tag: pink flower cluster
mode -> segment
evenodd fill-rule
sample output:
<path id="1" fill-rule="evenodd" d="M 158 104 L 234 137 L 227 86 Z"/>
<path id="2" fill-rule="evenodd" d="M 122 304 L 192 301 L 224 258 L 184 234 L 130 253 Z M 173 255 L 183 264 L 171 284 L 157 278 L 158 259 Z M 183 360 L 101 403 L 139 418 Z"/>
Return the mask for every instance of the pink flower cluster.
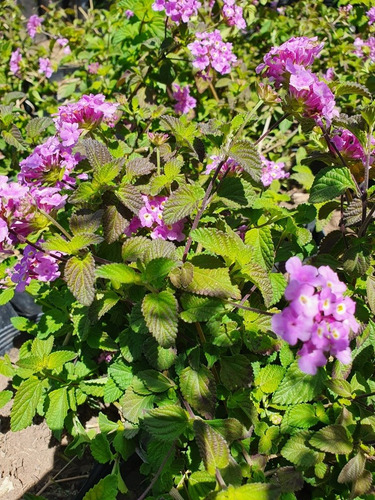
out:
<path id="1" fill-rule="evenodd" d="M 264 62 L 256 68 L 257 73 L 262 73 L 275 83 L 276 88 L 284 87 L 288 89 L 290 105 L 293 111 L 306 118 L 314 119 L 318 125 L 323 126 L 323 118 L 329 126 L 335 116 L 339 116 L 336 108 L 334 95 L 326 83 L 319 80 L 317 76 L 306 67 L 311 65 L 322 50 L 323 44 L 317 42 L 317 38 L 298 37 L 290 39 L 279 47 L 273 47 L 264 58 Z"/>
<path id="2" fill-rule="evenodd" d="M 224 163 L 221 168 L 218 177 L 219 178 L 223 177 L 224 174 L 227 175 L 238 173 L 242 173 L 243 169 L 233 158 L 229 157 Z M 212 161 L 207 167 L 204 173 L 209 174 L 218 167 L 219 163 L 224 159 L 220 156 L 216 155 L 209 156 Z"/>
<path id="3" fill-rule="evenodd" d="M 32 15 L 29 19 L 27 23 L 27 29 L 29 36 L 33 39 L 35 36 L 37 32 L 43 21 L 44 20 L 40 17 L 36 15 Z"/>
<path id="4" fill-rule="evenodd" d="M 198 10 L 201 6 L 201 2 L 194 0 L 155 0 L 151 7 L 155 11 L 161 11 L 165 10 L 167 16 L 171 18 L 171 20 L 179 24 L 180 22 L 187 23 L 191 17 L 196 16 L 198 12 Z"/>
<path id="5" fill-rule="evenodd" d="M 354 7 L 350 4 L 348 4 L 344 6 L 339 6 L 339 12 L 345 15 L 348 15 L 353 8 Z"/>
<path id="6" fill-rule="evenodd" d="M 67 55 L 71 53 L 71 50 L 69 44 L 69 40 L 66 38 L 61 38 L 61 37 L 56 40 L 57 44 L 63 48 L 63 53 Z"/>
<path id="7" fill-rule="evenodd" d="M 306 67 L 312 65 L 316 57 L 318 57 L 324 45 L 323 43 L 318 43 L 317 37 L 312 38 L 304 37 L 294 37 L 289 40 L 278 47 L 272 47 L 270 51 L 263 58 L 264 62 L 257 66 L 256 71 L 258 74 L 262 72 L 264 76 L 268 77 L 270 81 L 275 82 L 276 87 L 280 87 L 284 81 L 288 79 L 289 74 L 294 72 L 295 65 Z"/>
<path id="8" fill-rule="evenodd" d="M 22 60 L 22 55 L 19 47 L 16 50 L 12 52 L 10 60 L 10 72 L 14 74 L 16 76 L 20 78 L 21 77 L 20 68 L 20 64 Z"/>
<path id="9" fill-rule="evenodd" d="M 375 62 L 375 37 L 370 35 L 366 41 L 361 39 L 362 38 L 357 37 L 354 42 L 354 46 L 355 48 L 354 53 L 356 56 L 365 60 L 369 59 L 373 62 Z"/>
<path id="10" fill-rule="evenodd" d="M 284 167 L 285 169 L 285 162 L 275 162 L 267 159 L 261 154 L 262 165 L 263 163 L 261 179 L 262 184 L 266 187 L 270 185 L 274 179 L 284 179 L 289 177 L 290 175 L 289 173 L 285 172 Z"/>
<path id="11" fill-rule="evenodd" d="M 88 65 L 88 72 L 91 74 L 97 74 L 100 66 L 100 63 L 98 62 L 93 62 Z"/>
<path id="12" fill-rule="evenodd" d="M 371 25 L 375 23 L 375 6 L 373 7 L 371 7 L 366 13 L 366 14 L 368 18 L 369 19 L 368 24 Z"/>
<path id="13" fill-rule="evenodd" d="M 125 235 L 130 236 L 140 228 L 152 228 L 151 238 L 156 239 L 183 241 L 186 238 L 183 232 L 184 224 L 184 220 L 181 220 L 171 225 L 167 225 L 163 220 L 163 213 L 164 207 L 167 197 L 158 196 L 150 197 L 143 195 L 143 199 L 145 204 L 143 208 L 139 211 L 138 217 L 134 217 L 126 231 Z"/>
<path id="14" fill-rule="evenodd" d="M 54 121 L 58 133 L 64 146 L 73 146 L 77 141 L 81 133 L 82 129 L 90 129 L 97 126 L 104 121 L 108 126 L 113 126 L 117 118 L 117 109 L 120 104 L 107 102 L 103 94 L 91 95 L 83 95 L 77 102 L 66 105 L 59 108 L 57 115 Z"/>
<path id="15" fill-rule="evenodd" d="M 345 129 L 336 129 L 333 133 L 331 140 L 343 156 L 345 158 L 349 160 L 362 160 L 364 163 L 366 155 L 363 147 L 360 142 L 355 135 L 351 132 Z"/>
<path id="16" fill-rule="evenodd" d="M 340 281 L 336 273 L 328 266 L 322 266 L 318 268 L 308 265 L 303 265 L 298 257 L 291 257 L 286 263 L 286 269 L 289 274 L 289 283 L 285 291 L 285 298 L 291 303 L 280 313 L 275 314 L 272 318 L 272 330 L 291 345 L 295 345 L 299 340 L 303 342 L 302 348 L 298 351 L 300 368 L 303 372 L 313 375 L 317 372 L 317 368 L 323 366 L 327 363 L 327 355 L 332 355 L 344 364 L 350 363 L 351 359 L 350 341 L 349 336 L 351 330 L 355 333 L 359 330 L 359 325 L 354 316 L 355 310 L 355 302 L 348 297 L 343 295 L 347 288 L 345 284 Z"/>
<path id="17" fill-rule="evenodd" d="M 246 23 L 243 17 L 243 10 L 241 6 L 236 5 L 236 0 L 224 0 L 224 4 L 222 12 L 224 17 L 226 20 L 229 26 L 235 26 L 239 29 L 246 29 Z"/>
<path id="18" fill-rule="evenodd" d="M 232 44 L 228 42 L 223 42 L 220 31 L 216 30 L 211 33 L 206 33 L 196 32 L 196 40 L 188 45 L 188 48 L 194 57 L 193 66 L 204 72 L 207 68 L 211 67 L 221 74 L 226 74 L 230 73 L 232 64 L 237 61 L 237 57 L 232 53 Z"/>
<path id="19" fill-rule="evenodd" d="M 46 253 L 38 250 L 31 245 L 27 245 L 23 251 L 23 256 L 20 261 L 16 264 L 11 272 L 11 280 L 17 284 L 15 290 L 22 293 L 27 285 L 29 285 L 32 279 L 37 279 L 38 281 L 47 282 L 53 281 L 59 277 L 60 273 L 57 259 Z M 44 243 L 41 239 L 37 244 Z M 57 256 L 61 255 L 56 253 Z"/>
<path id="20" fill-rule="evenodd" d="M 190 110 L 195 108 L 197 102 L 195 98 L 190 95 L 190 86 L 188 85 L 181 87 L 177 84 L 173 84 L 174 90 L 173 94 L 173 98 L 177 101 L 174 108 L 176 113 L 183 114 L 187 114 Z"/>
<path id="21" fill-rule="evenodd" d="M 21 184 L 28 185 L 35 185 L 39 186 L 47 184 L 60 188 L 64 187 L 68 184 L 75 185 L 75 179 L 69 175 L 81 159 L 79 154 L 73 155 L 71 147 L 67 147 L 60 143 L 56 137 L 49 137 L 46 142 L 36 147 L 31 155 L 20 162 L 21 171 L 18 175 L 18 179 Z"/>
<path id="22" fill-rule="evenodd" d="M 39 68 L 38 72 L 41 74 L 43 74 L 47 77 L 45 78 L 50 78 L 53 72 L 51 65 L 50 59 L 48 58 L 39 58 Z"/>
<path id="23" fill-rule="evenodd" d="M 135 15 L 133 11 L 129 9 L 127 9 L 124 14 L 126 14 L 124 15 L 128 18 L 127 19 L 133 18 L 132 17 Z"/>

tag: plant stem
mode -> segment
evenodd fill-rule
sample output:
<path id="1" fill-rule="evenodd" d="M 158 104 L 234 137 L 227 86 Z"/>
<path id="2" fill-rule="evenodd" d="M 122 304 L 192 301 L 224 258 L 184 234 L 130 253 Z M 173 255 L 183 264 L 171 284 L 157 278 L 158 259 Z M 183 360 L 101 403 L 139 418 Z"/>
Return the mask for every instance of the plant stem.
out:
<path id="1" fill-rule="evenodd" d="M 161 173 L 160 155 L 160 150 L 158 146 L 156 148 L 156 153 L 157 169 L 157 175 L 159 176 Z"/>
<path id="2" fill-rule="evenodd" d="M 286 113 L 280 118 L 265 132 L 261 135 L 261 137 L 253 144 L 257 145 L 262 142 L 264 138 L 268 136 L 270 132 L 279 126 L 289 115 L 289 113 Z"/>
<path id="3" fill-rule="evenodd" d="M 244 306 L 243 305 L 228 301 L 225 302 L 237 308 L 254 312 L 265 315 L 269 316 L 273 316 L 275 314 L 270 312 L 255 308 Z"/>
<path id="4" fill-rule="evenodd" d="M 245 127 L 249 121 L 250 119 L 263 104 L 264 102 L 261 98 L 253 108 L 252 110 L 248 111 L 247 115 L 246 115 L 243 123 L 235 135 L 233 142 L 238 139 L 238 138 L 242 133 Z"/>
<path id="5" fill-rule="evenodd" d="M 214 87 L 211 81 L 209 82 L 209 86 L 214 98 L 218 103 L 220 100 Z"/>
<path id="6" fill-rule="evenodd" d="M 71 240 L 72 238 L 72 236 L 48 213 L 41 209 L 38 210 L 56 227 L 69 239 L 67 240 Z"/>
<path id="7" fill-rule="evenodd" d="M 375 209 L 375 204 L 370 210 L 358 233 L 359 238 L 360 237 L 366 233 L 367 228 L 371 221 L 372 220 Z"/>
<path id="8" fill-rule="evenodd" d="M 150 490 L 151 490 L 161 474 L 171 454 L 174 449 L 175 443 L 173 443 L 173 444 L 167 453 L 160 466 L 154 477 L 149 485 L 143 493 L 137 500 L 144 500 Z"/>
<path id="9" fill-rule="evenodd" d="M 366 219 L 367 205 L 367 193 L 369 185 L 369 174 L 370 164 L 371 148 L 371 144 L 373 133 L 373 127 L 370 127 L 367 137 L 367 146 L 365 167 L 364 178 L 364 188 L 362 198 L 362 225 Z"/>
<path id="10" fill-rule="evenodd" d="M 195 230 L 198 226 L 201 217 L 209 202 L 209 198 L 213 188 L 214 184 L 219 173 L 223 165 L 227 159 L 227 155 L 219 164 L 217 167 L 209 184 L 202 202 L 201 208 L 199 209 L 195 218 L 192 225 L 191 231 Z M 189 235 L 184 251 L 182 259 L 183 262 L 186 262 L 187 256 L 191 246 L 192 242 L 192 237 Z"/>
<path id="11" fill-rule="evenodd" d="M 32 242 L 26 238 L 18 234 L 13 230 L 9 228 L 9 232 L 15 236 L 19 239 L 21 243 L 25 243 L 31 246 L 37 250 L 53 257 L 54 258 L 63 262 L 66 262 L 67 259 L 61 256 L 56 255 L 46 251 L 41 246 L 37 244 Z"/>

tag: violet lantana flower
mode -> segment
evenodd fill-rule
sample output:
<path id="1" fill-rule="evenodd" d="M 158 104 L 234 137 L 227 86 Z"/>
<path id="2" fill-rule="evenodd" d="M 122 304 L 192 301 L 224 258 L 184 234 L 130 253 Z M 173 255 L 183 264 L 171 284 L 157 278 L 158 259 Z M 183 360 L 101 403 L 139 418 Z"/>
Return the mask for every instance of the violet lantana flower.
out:
<path id="1" fill-rule="evenodd" d="M 272 180 L 283 179 L 287 178 L 291 175 L 283 169 L 285 169 L 285 162 L 275 162 L 267 159 L 261 154 L 262 166 L 262 171 L 261 180 L 262 184 L 266 187 L 270 185 L 274 181 Z"/>
<path id="2" fill-rule="evenodd" d="M 229 26 L 235 26 L 239 29 L 246 29 L 246 23 L 243 17 L 243 10 L 241 6 L 236 5 L 236 0 L 224 0 L 224 4 L 222 12 L 224 17 L 226 21 Z"/>
<path id="3" fill-rule="evenodd" d="M 41 74 L 43 74 L 47 77 L 45 78 L 50 78 L 53 72 L 51 65 L 50 59 L 48 58 L 39 58 L 39 68 L 38 72 Z"/>
<path id="4" fill-rule="evenodd" d="M 286 269 L 289 274 L 289 283 L 285 291 L 285 298 L 289 301 L 289 305 L 281 312 L 276 314 L 272 318 L 272 330 L 291 345 L 296 345 L 299 340 L 304 344 L 298 352 L 300 369 L 309 374 L 315 374 L 318 368 L 325 365 L 329 355 L 333 356 L 343 363 L 348 364 L 351 360 L 350 344 L 349 336 L 351 331 L 357 333 L 359 325 L 355 318 L 355 303 L 350 297 L 342 295 L 346 292 L 346 286 L 332 269 L 327 266 L 315 267 L 303 264 L 298 257 L 291 257 L 286 264 Z"/>
<path id="5" fill-rule="evenodd" d="M 188 45 L 188 48 L 194 57 L 193 66 L 202 71 L 206 71 L 211 67 L 221 74 L 226 74 L 230 73 L 232 65 L 237 61 L 237 57 L 232 53 L 232 44 L 228 42 L 223 42 L 220 31 L 216 30 L 211 33 L 206 33 L 196 32 L 196 40 Z"/>
<path id="6" fill-rule="evenodd" d="M 36 15 L 32 15 L 29 19 L 27 23 L 27 31 L 29 35 L 32 39 L 34 38 L 37 32 L 43 21 L 44 20 L 40 17 Z"/>
<path id="7" fill-rule="evenodd" d="M 50 282 L 56 280 L 60 275 L 60 273 L 57 259 L 48 253 L 39 250 L 28 244 L 24 249 L 22 258 L 14 267 L 10 272 L 11 279 L 16 285 L 16 291 L 23 292 L 28 284 L 29 285 L 32 279 L 44 282 Z M 36 245 L 40 246 L 43 241 L 39 240 Z M 61 256 L 56 251 L 54 255 Z"/>
<path id="8" fill-rule="evenodd" d="M 91 74 L 97 74 L 100 67 L 100 63 L 98 62 L 93 62 L 88 65 L 88 72 Z"/>
<path id="9" fill-rule="evenodd" d="M 369 36 L 367 40 L 363 40 L 359 37 L 356 38 L 354 42 L 354 49 L 355 47 L 354 53 L 356 56 L 361 58 L 365 60 L 370 59 L 373 63 L 375 60 L 375 36 Z"/>
<path id="10" fill-rule="evenodd" d="M 169 225 L 166 224 L 163 219 L 163 213 L 165 202 L 167 201 L 167 197 L 160 196 L 150 197 L 143 195 L 144 205 L 139 212 L 138 217 L 133 218 L 125 232 L 126 236 L 130 236 L 140 228 L 145 228 L 152 229 L 150 235 L 152 239 L 161 239 L 173 241 L 181 241 L 185 239 L 185 236 L 183 232 L 184 226 L 184 220 L 177 221 L 176 223 Z"/>
<path id="11" fill-rule="evenodd" d="M 61 38 L 61 37 L 56 40 L 57 44 L 63 48 L 63 52 L 67 55 L 71 53 L 71 50 L 69 44 L 69 40 L 66 38 Z"/>
<path id="12" fill-rule="evenodd" d="M 263 61 L 256 69 L 257 74 L 261 73 L 275 83 L 276 87 L 280 87 L 287 77 L 289 73 L 293 71 L 293 65 L 305 67 L 311 66 L 320 53 L 324 45 L 323 43 L 319 43 L 317 37 L 312 38 L 304 37 L 294 37 L 289 40 L 278 47 L 274 47 L 264 56 Z"/>
<path id="13" fill-rule="evenodd" d="M 239 174 L 243 172 L 243 168 L 239 165 L 237 161 L 230 157 L 223 163 L 218 176 L 219 180 L 224 175 Z M 210 164 L 208 164 L 204 174 L 209 174 L 216 169 L 223 160 L 222 156 L 213 155 L 209 157 L 212 160 Z"/>
<path id="14" fill-rule="evenodd" d="M 161 11 L 165 10 L 166 15 L 171 18 L 171 20 L 179 24 L 180 22 L 187 23 L 191 17 L 196 16 L 201 5 L 200 1 L 194 0 L 155 0 L 151 7 L 155 11 Z"/>
<path id="15" fill-rule="evenodd" d="M 368 24 L 371 25 L 375 23 L 375 6 L 373 7 L 371 7 L 366 13 L 366 14 L 368 18 L 369 19 Z"/>
<path id="16" fill-rule="evenodd" d="M 10 72 L 14 74 L 16 76 L 20 78 L 21 77 L 20 68 L 20 64 L 22 60 L 22 55 L 19 47 L 16 50 L 12 52 L 10 60 Z"/>
<path id="17" fill-rule="evenodd" d="M 124 14 L 126 14 L 124 15 L 128 18 L 127 19 L 133 18 L 132 17 L 135 15 L 133 11 L 129 9 L 127 9 Z"/>
<path id="18" fill-rule="evenodd" d="M 173 84 L 174 90 L 173 94 L 173 98 L 177 101 L 174 108 L 176 113 L 181 114 L 187 114 L 190 110 L 195 108 L 197 102 L 195 98 L 190 95 L 190 86 L 188 85 L 181 87 L 177 84 Z"/>

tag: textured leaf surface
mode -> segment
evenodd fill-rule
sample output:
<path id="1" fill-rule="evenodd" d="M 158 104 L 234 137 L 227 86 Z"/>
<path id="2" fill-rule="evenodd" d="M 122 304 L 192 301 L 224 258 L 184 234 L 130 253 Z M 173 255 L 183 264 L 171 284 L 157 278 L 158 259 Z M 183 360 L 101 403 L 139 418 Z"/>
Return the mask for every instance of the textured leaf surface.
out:
<path id="1" fill-rule="evenodd" d="M 252 282 L 258 287 L 264 299 L 266 307 L 268 307 L 272 304 L 274 296 L 273 287 L 270 278 L 269 272 L 265 269 L 256 260 L 252 260 L 250 264 L 243 266 L 242 272 L 247 275 Z"/>
<path id="2" fill-rule="evenodd" d="M 326 376 L 324 370 L 319 370 L 317 374 L 313 376 L 301 372 L 296 361 L 288 369 L 285 376 L 273 397 L 273 402 L 277 404 L 294 404 L 311 401 L 319 394 L 321 393 Z"/>
<path id="3" fill-rule="evenodd" d="M 38 404 L 42 394 L 42 386 L 43 382 L 34 377 L 32 377 L 22 382 L 15 396 L 13 406 L 11 410 L 11 430 L 14 432 L 21 430 L 31 425 Z"/>
<path id="4" fill-rule="evenodd" d="M 368 302 L 370 307 L 373 314 L 375 314 L 375 278 L 372 276 L 368 276 L 366 283 L 366 289 Z"/>
<path id="5" fill-rule="evenodd" d="M 70 351 L 64 350 L 60 350 L 62 351 L 58 351 L 51 353 L 48 357 L 47 364 L 47 368 L 51 370 L 56 369 L 61 367 L 67 362 L 72 360 L 77 357 L 77 353 Z"/>
<path id="6" fill-rule="evenodd" d="M 27 125 L 26 126 L 26 132 L 29 138 L 34 139 L 40 136 L 44 130 L 46 130 L 49 126 L 53 125 L 53 121 L 51 118 L 47 117 L 36 117 L 29 121 Z"/>
<path id="7" fill-rule="evenodd" d="M 117 485 L 118 481 L 117 475 L 110 475 L 102 479 L 92 488 L 87 492 L 83 498 L 83 500 L 116 500 L 118 491 Z"/>
<path id="8" fill-rule="evenodd" d="M 94 439 L 90 442 L 90 446 L 91 452 L 93 456 L 96 461 L 103 464 L 109 462 L 113 457 L 108 440 L 104 434 L 97 434 Z"/>
<path id="9" fill-rule="evenodd" d="M 50 429 L 55 430 L 62 430 L 64 427 L 64 420 L 67 415 L 69 407 L 67 393 L 67 389 L 66 387 L 60 388 L 53 391 L 48 394 L 49 405 L 46 414 L 46 421 Z"/>
<path id="10" fill-rule="evenodd" d="M 193 408 L 206 418 L 213 418 L 215 409 L 216 395 L 216 384 L 213 374 L 204 366 L 200 366 L 199 370 L 197 371 L 189 367 L 185 368 L 180 375 L 180 388 L 184 397 Z"/>
<path id="11" fill-rule="evenodd" d="M 268 365 L 260 369 L 257 375 L 254 382 L 255 387 L 259 387 L 264 393 L 271 393 L 275 391 L 278 387 L 285 374 L 285 370 L 283 367 L 276 365 Z"/>
<path id="12" fill-rule="evenodd" d="M 206 469 L 209 474 L 215 475 L 216 468 L 223 468 L 227 466 L 229 462 L 229 450 L 228 445 L 224 438 L 216 431 L 204 422 L 200 420 L 195 420 L 193 426 L 199 450 Z"/>
<path id="13" fill-rule="evenodd" d="M 104 235 L 105 239 L 108 243 L 112 243 L 118 239 L 120 235 L 122 235 L 129 224 L 129 222 L 121 213 L 118 209 L 116 205 L 110 205 L 105 208 L 103 218 L 103 223 Z"/>
<path id="14" fill-rule="evenodd" d="M 231 147 L 229 152 L 229 156 L 237 161 L 240 165 L 256 182 L 260 182 L 262 171 L 262 164 L 260 156 L 257 147 L 249 141 L 245 140 L 240 140 L 233 143 Z"/>
<path id="15" fill-rule="evenodd" d="M 343 425 L 333 424 L 334 425 L 327 426 L 322 429 L 318 431 L 311 437 L 310 442 L 312 445 L 320 450 L 336 454 L 347 454 L 351 452 L 353 446 L 352 439 L 347 430 Z"/>
<path id="16" fill-rule="evenodd" d="M 252 369 L 249 361 L 246 356 L 240 354 L 236 354 L 231 356 L 222 356 L 220 362 L 221 366 L 220 371 L 220 378 L 224 386 L 229 390 L 234 390 L 243 387 L 248 387 L 251 385 L 252 377 Z"/>
<path id="17" fill-rule="evenodd" d="M 142 303 L 142 310 L 147 326 L 161 347 L 166 348 L 173 346 L 177 335 L 178 318 L 177 307 L 177 301 L 173 294 L 167 291 L 163 291 L 159 293 L 151 293 L 145 296 Z"/>
<path id="18" fill-rule="evenodd" d="M 217 299 L 208 297 L 203 297 L 195 296 L 190 294 L 186 294 L 181 297 L 181 303 L 184 310 L 180 314 L 182 320 L 188 323 L 207 321 L 214 315 L 219 312 L 223 309 L 223 305 L 221 301 Z"/>
<path id="19" fill-rule="evenodd" d="M 203 199 L 205 192 L 200 186 L 187 184 L 182 186 L 177 190 L 173 192 L 166 202 L 163 213 L 163 218 L 166 224 L 172 224 L 191 214 L 198 206 L 199 202 Z"/>
<path id="20" fill-rule="evenodd" d="M 355 82 L 347 82 L 340 84 L 336 87 L 335 92 L 335 96 L 339 96 L 347 94 L 353 94 L 360 95 L 366 97 L 371 100 L 372 99 L 372 95 L 368 88 L 365 86 Z"/>
<path id="21" fill-rule="evenodd" d="M 270 228 L 267 226 L 262 228 L 254 228 L 246 232 L 245 239 L 245 243 L 252 247 L 254 257 L 256 261 L 262 265 L 265 269 L 270 270 L 272 269 L 274 258 L 274 247 Z"/>
<path id="22" fill-rule="evenodd" d="M 91 167 L 95 170 L 99 170 L 104 165 L 108 163 L 113 159 L 107 147 L 102 143 L 98 141 L 91 139 L 85 139 L 82 143 L 85 149 L 85 152 Z"/>
<path id="23" fill-rule="evenodd" d="M 129 387 L 126 391 L 124 396 L 121 401 L 122 405 L 122 409 L 124 418 L 128 420 L 134 424 L 138 424 L 139 420 L 140 419 L 144 418 L 146 411 L 152 408 L 155 396 L 151 395 L 146 396 L 135 393 L 132 387 Z"/>
<path id="24" fill-rule="evenodd" d="M 139 211 L 144 205 L 142 197 L 139 191 L 135 186 L 128 184 L 124 184 L 116 191 L 116 195 L 123 205 L 124 205 L 136 215 L 138 215 Z"/>
<path id="25" fill-rule="evenodd" d="M 314 465 L 323 460 L 324 454 L 316 451 L 310 448 L 307 443 L 307 440 L 310 434 L 306 430 L 291 437 L 284 446 L 281 451 L 281 455 L 288 460 L 296 465 L 301 466 L 307 468 Z"/>
<path id="26" fill-rule="evenodd" d="M 172 441 L 178 437 L 186 430 L 189 424 L 189 414 L 183 409 L 174 405 L 169 405 L 151 410 L 144 416 L 144 423 L 148 431 L 157 439 L 169 441 Z"/>
<path id="27" fill-rule="evenodd" d="M 103 265 L 97 268 L 95 274 L 97 278 L 103 278 L 112 280 L 118 282 L 118 283 L 129 284 L 138 282 L 139 280 L 138 276 L 134 269 L 130 268 L 128 265 L 119 263 L 112 263 Z"/>
<path id="28" fill-rule="evenodd" d="M 356 480 L 362 475 L 366 462 L 365 458 L 363 453 L 359 452 L 356 456 L 349 460 L 349 462 L 344 466 L 339 475 L 337 481 L 340 483 L 354 482 Z"/>
<path id="29" fill-rule="evenodd" d="M 6 390 L 0 392 L 0 408 L 4 407 L 12 398 L 13 394 L 12 391 Z"/>
<path id="30" fill-rule="evenodd" d="M 349 170 L 345 167 L 339 168 L 333 168 L 329 167 L 320 171 L 316 176 L 311 188 L 309 200 L 310 203 L 320 203 L 331 200 L 343 193 L 349 188 L 352 189 L 356 189 Z"/>
<path id="31" fill-rule="evenodd" d="M 215 498 L 215 500 L 273 500 L 278 498 L 279 494 L 279 490 L 278 486 L 272 484 L 262 483 L 251 483 L 239 487 L 235 487 L 231 485 L 225 490 L 219 492 Z"/>
<path id="32" fill-rule="evenodd" d="M 231 297 L 239 300 L 241 296 L 239 289 L 231 282 L 228 269 L 224 268 L 210 269 L 201 268 L 194 266 L 193 273 L 193 278 L 190 284 L 186 288 L 187 291 L 201 295 L 225 298 Z"/>
<path id="33" fill-rule="evenodd" d="M 199 228 L 191 232 L 191 236 L 193 240 L 199 243 L 210 252 L 227 257 L 233 261 L 237 261 L 243 263 L 250 260 L 250 253 L 239 236 L 234 233 L 232 234 L 228 234 L 215 228 Z"/>
<path id="34" fill-rule="evenodd" d="M 70 258 L 65 267 L 64 277 L 68 285 L 69 289 L 77 300 L 82 304 L 88 306 L 93 302 L 95 294 L 94 284 L 95 276 L 95 262 L 93 256 L 89 253 L 81 259 L 77 257 Z"/>

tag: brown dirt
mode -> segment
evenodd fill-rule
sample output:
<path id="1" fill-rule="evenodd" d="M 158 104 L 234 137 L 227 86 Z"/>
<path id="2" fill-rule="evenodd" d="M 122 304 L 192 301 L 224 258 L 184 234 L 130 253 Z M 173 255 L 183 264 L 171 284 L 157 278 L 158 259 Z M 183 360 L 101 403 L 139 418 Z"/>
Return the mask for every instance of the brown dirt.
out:
<path id="1" fill-rule="evenodd" d="M 70 459 L 63 455 L 65 446 L 57 441 L 44 421 L 37 423 L 21 431 L 14 433 L 10 431 L 10 413 L 12 401 L 0 410 L 0 500 L 20 500 L 26 492 L 36 494 L 40 494 L 49 500 L 66 499 L 73 499 L 81 487 L 93 464 L 92 459 L 88 456 L 84 456 L 82 460 L 75 459 L 69 463 Z M 8 388 L 9 380 L 0 374 L 0 391 Z M 18 349 L 14 348 L 9 353 L 11 360 L 15 362 L 18 358 Z M 53 482 L 52 478 L 62 470 L 67 464 L 66 468 Z M 81 479 L 68 479 L 77 477 Z"/>

